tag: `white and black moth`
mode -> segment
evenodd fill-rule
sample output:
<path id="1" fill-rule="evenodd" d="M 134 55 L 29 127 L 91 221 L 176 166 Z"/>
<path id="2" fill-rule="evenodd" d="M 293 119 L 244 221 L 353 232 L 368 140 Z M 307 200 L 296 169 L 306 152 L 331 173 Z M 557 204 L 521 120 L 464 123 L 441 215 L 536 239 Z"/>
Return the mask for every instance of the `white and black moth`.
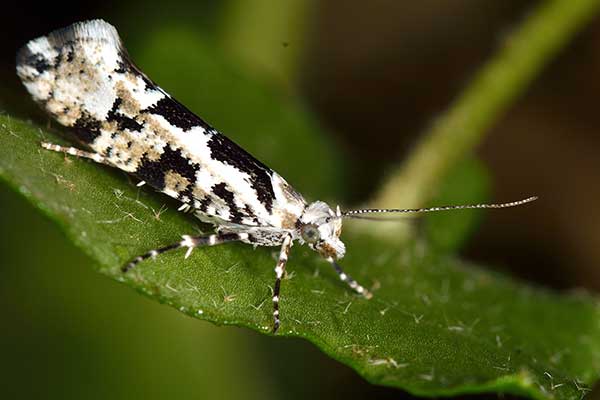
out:
<path id="1" fill-rule="evenodd" d="M 17 73 L 34 100 L 62 125 L 73 128 L 76 138 L 91 151 L 42 142 L 45 149 L 82 157 L 126 171 L 145 183 L 182 203 L 180 210 L 193 212 L 200 220 L 215 225 L 216 233 L 206 236 L 183 236 L 181 241 L 149 252 L 134 259 L 123 268 L 124 273 L 144 260 L 170 250 L 187 247 L 186 259 L 195 247 L 238 241 L 258 246 L 281 246 L 275 269 L 276 280 L 273 289 L 273 332 L 279 328 L 279 302 L 280 286 L 290 249 L 294 241 L 307 245 L 331 263 L 340 278 L 359 294 L 368 298 L 372 295 L 343 271 L 336 261 L 345 255 L 345 247 L 340 238 L 343 218 L 368 213 L 401 212 L 424 212 L 466 208 L 501 208 L 519 205 L 536 199 L 532 198 L 509 203 L 451 206 L 416 209 L 369 209 L 342 211 L 321 201 L 309 203 L 280 176 L 194 114 L 149 79 L 131 60 L 114 27 L 99 19 L 74 24 L 31 41 L 18 52 L 16 64 Z"/>

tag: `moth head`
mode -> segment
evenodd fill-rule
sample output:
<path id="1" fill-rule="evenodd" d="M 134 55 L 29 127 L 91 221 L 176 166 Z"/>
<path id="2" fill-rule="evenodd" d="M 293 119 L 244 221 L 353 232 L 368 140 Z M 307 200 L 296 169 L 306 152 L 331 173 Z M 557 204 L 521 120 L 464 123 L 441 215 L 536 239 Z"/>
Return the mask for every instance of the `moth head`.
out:
<path id="1" fill-rule="evenodd" d="M 321 201 L 316 201 L 307 206 L 299 220 L 298 229 L 298 237 L 300 241 L 319 253 L 326 258 L 338 259 L 343 258 L 345 251 L 345 245 L 339 238 L 342 227 L 342 216 L 338 206 L 336 213 L 325 203 Z"/>

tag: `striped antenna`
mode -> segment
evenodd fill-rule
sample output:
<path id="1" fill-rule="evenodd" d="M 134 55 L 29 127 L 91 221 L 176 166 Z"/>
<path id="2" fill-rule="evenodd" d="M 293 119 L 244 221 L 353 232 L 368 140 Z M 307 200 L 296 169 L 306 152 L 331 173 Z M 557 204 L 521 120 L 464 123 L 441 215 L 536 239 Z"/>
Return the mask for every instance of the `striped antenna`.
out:
<path id="1" fill-rule="evenodd" d="M 370 213 L 422 213 L 453 210 L 470 209 L 490 209 L 514 207 L 528 203 L 537 200 L 538 196 L 532 196 L 525 199 L 506 203 L 488 204 L 460 205 L 455 205 L 434 207 L 410 209 L 364 209 L 350 210 L 342 212 L 342 217 L 355 218 L 361 218 L 360 215 Z"/>

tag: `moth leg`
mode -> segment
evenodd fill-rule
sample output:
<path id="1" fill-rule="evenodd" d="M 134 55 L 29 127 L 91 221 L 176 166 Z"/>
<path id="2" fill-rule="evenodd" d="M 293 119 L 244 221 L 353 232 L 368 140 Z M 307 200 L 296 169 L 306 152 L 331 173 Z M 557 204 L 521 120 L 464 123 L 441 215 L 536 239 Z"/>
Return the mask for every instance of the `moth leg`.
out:
<path id="1" fill-rule="evenodd" d="M 273 329 L 273 333 L 276 333 L 280 325 L 279 312 L 279 296 L 280 290 L 281 280 L 285 272 L 285 268 L 287 263 L 288 257 L 292 244 L 292 236 L 286 236 L 282 244 L 278 261 L 274 270 L 276 274 L 276 279 L 273 291 L 273 316 L 274 322 Z"/>
<path id="2" fill-rule="evenodd" d="M 194 248 L 202 246 L 212 246 L 223 243 L 242 240 L 247 238 L 247 234 L 243 233 L 224 233 L 222 234 L 212 234 L 208 236 L 190 236 L 186 235 L 182 236 L 182 240 L 176 243 L 156 249 L 151 250 L 146 253 L 135 258 L 130 262 L 121 268 L 122 272 L 127 272 L 141 262 L 149 258 L 153 258 L 165 252 L 185 247 L 188 249 L 184 258 L 188 258 Z"/>
<path id="3" fill-rule="evenodd" d="M 372 293 L 362 286 L 350 276 L 344 272 L 340 265 L 332 258 L 330 256 L 327 260 L 332 265 L 342 281 L 348 284 L 348 286 L 352 289 L 357 293 L 363 296 L 368 299 L 372 298 Z"/>
<path id="4" fill-rule="evenodd" d="M 112 166 L 112 165 L 106 158 L 99 154 L 78 149 L 74 147 L 68 147 L 50 143 L 46 142 L 42 142 L 41 145 L 44 149 L 62 153 L 67 154 L 78 157 L 90 159 L 98 163 L 104 164 Z"/>

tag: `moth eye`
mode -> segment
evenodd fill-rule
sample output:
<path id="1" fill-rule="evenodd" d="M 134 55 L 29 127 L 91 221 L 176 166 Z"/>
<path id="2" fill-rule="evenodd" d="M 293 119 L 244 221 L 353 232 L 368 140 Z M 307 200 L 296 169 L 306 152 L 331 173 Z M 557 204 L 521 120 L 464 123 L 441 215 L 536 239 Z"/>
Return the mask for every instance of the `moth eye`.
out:
<path id="1" fill-rule="evenodd" d="M 305 241 L 309 243 L 313 243 L 319 241 L 320 239 L 320 235 L 318 229 L 315 225 L 306 225 L 302 227 L 301 232 L 302 237 Z"/>

